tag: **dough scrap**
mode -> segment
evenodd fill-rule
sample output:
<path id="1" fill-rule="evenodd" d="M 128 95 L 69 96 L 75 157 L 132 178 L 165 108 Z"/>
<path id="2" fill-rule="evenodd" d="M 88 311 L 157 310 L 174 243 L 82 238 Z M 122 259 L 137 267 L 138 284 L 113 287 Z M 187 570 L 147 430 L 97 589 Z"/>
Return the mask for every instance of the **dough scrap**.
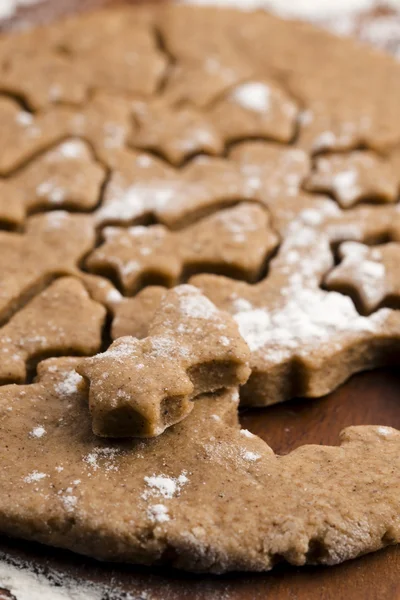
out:
<path id="1" fill-rule="evenodd" d="M 193 399 L 203 394 L 245 383 L 250 373 L 248 366 L 249 350 L 239 334 L 236 325 L 230 316 L 219 311 L 195 287 L 185 285 L 176 287 L 165 295 L 150 325 L 148 338 L 141 340 L 131 337 L 121 337 L 114 342 L 106 352 L 83 360 L 78 365 L 77 370 L 89 383 L 89 401 L 94 434 L 104 437 L 155 437 L 163 433 L 165 429 L 184 419 L 193 409 Z"/>

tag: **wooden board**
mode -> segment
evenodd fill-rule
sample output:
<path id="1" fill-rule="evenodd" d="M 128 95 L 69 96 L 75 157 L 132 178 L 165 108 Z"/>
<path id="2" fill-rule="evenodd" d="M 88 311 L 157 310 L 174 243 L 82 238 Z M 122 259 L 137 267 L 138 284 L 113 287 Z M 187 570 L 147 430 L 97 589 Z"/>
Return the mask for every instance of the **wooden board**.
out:
<path id="1" fill-rule="evenodd" d="M 79 580 L 104 585 L 104 600 L 122 600 L 127 597 L 132 600 L 351 600 L 400 599 L 400 547 L 393 547 L 332 568 L 296 568 L 282 566 L 267 574 L 237 574 L 221 577 L 189 575 L 170 571 L 101 564 L 73 554 L 19 541 L 2 539 L 0 543 L 0 559 L 6 557 L 34 565 L 38 571 L 63 573 Z M 267 409 L 242 411 L 241 424 L 267 441 L 277 453 L 286 453 L 304 443 L 336 444 L 340 430 L 349 425 L 369 424 L 390 425 L 400 429 L 400 373 L 388 370 L 359 374 L 334 393 L 320 400 L 297 400 Z M 48 0 L 40 6 L 25 8 L 9 25 L 13 26 L 38 20 L 46 20 L 67 11 L 105 4 L 108 0 Z M 0 589 L 0 600 L 13 597 Z"/>

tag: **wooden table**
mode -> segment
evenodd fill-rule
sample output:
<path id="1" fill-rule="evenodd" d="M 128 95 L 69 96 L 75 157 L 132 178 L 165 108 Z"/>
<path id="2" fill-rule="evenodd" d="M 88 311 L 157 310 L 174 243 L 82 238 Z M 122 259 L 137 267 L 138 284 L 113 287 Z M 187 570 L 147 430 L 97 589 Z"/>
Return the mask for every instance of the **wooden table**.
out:
<path id="1" fill-rule="evenodd" d="M 237 574 L 220 577 L 191 575 L 162 570 L 104 565 L 73 554 L 23 542 L 2 539 L 0 543 L 0 554 L 31 562 L 38 568 L 66 573 L 84 581 L 91 581 L 105 584 L 104 600 L 122 600 L 129 591 L 134 600 L 349 600 L 400 599 L 400 547 L 393 547 L 332 568 L 296 568 L 282 566 L 267 574 Z M 400 372 L 381 370 L 356 376 L 334 393 L 320 400 L 297 400 L 267 409 L 242 411 L 241 425 L 264 439 L 277 453 L 285 453 L 304 443 L 337 444 L 339 431 L 349 425 L 371 424 L 390 425 L 400 429 Z M 58 0 L 52 4 L 46 1 L 42 6 L 26 8 L 11 24 L 17 25 L 22 21 L 43 20 L 72 8 L 81 8 L 107 3 L 107 0 Z M 13 597 L 0 589 L 0 599 Z"/>

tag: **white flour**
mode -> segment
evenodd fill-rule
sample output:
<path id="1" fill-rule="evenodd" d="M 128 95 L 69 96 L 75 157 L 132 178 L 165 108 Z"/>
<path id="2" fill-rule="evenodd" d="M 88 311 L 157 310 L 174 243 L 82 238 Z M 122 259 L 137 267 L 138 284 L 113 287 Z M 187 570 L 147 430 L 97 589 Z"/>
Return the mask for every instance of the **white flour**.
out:
<path id="1" fill-rule="evenodd" d="M 190 3 L 200 5 L 217 5 L 222 7 L 233 6 L 245 10 L 266 9 L 288 18 L 297 18 L 315 21 L 328 19 L 339 16 L 342 18 L 353 14 L 357 12 L 367 11 L 378 4 L 378 0 L 184 0 L 185 3 Z M 380 4 L 395 8 L 400 8 L 400 0 L 387 0 L 379 3 Z"/>
<path id="2" fill-rule="evenodd" d="M 14 595 L 17 600 L 101 600 L 103 597 L 104 590 L 99 587 L 86 584 L 81 581 L 78 582 L 68 578 L 58 576 L 52 577 L 53 583 L 47 577 L 40 573 L 36 573 L 30 568 L 23 564 L 17 564 L 15 565 L 0 561 L 0 587 L 6 588 Z"/>
<path id="3" fill-rule="evenodd" d="M 20 6 L 26 6 L 38 3 L 44 0 L 0 0 L 0 19 L 3 19 L 12 17 Z"/>

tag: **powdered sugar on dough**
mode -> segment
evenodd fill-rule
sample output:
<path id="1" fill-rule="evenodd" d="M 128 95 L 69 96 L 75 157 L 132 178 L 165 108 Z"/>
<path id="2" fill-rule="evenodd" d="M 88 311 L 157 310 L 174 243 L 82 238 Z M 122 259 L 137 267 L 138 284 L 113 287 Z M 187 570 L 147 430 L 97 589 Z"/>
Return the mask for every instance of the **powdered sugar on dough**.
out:
<path id="1" fill-rule="evenodd" d="M 201 295 L 199 291 L 193 286 L 181 286 L 177 289 L 177 293 L 179 296 L 179 306 L 184 317 L 191 318 L 208 320 L 213 319 L 218 316 L 217 310 L 213 303 L 205 297 Z"/>
<path id="2" fill-rule="evenodd" d="M 0 5 L 0 19 L 9 18 L 13 16 L 19 7 L 31 5 L 38 4 L 44 0 L 1 0 Z"/>
<path id="3" fill-rule="evenodd" d="M 336 343 L 340 343 L 341 334 L 346 334 L 376 331 L 375 323 L 380 323 L 383 314 L 376 315 L 369 319 L 359 316 L 351 299 L 336 292 L 324 293 L 323 291 L 302 289 L 297 291 L 294 298 L 290 298 L 282 307 L 270 312 L 258 309 L 234 315 L 240 331 L 252 351 L 263 349 L 264 356 L 273 362 L 282 360 L 284 354 L 291 355 L 295 349 L 297 354 L 306 356 L 324 342 L 332 342 L 336 338 Z"/>
<path id="4" fill-rule="evenodd" d="M 378 303 L 380 299 L 384 296 L 385 288 L 385 279 L 386 271 L 385 266 L 381 261 L 381 256 L 378 249 L 375 248 L 368 260 L 369 248 L 356 242 L 348 242 L 341 245 L 341 253 L 343 256 L 347 267 L 353 268 L 353 279 L 362 286 L 363 293 L 371 304 Z M 374 253 L 377 260 L 374 260 Z"/>
<path id="5" fill-rule="evenodd" d="M 185 471 L 183 471 L 179 476 L 175 478 L 162 475 L 145 476 L 144 480 L 149 489 L 148 489 L 141 495 L 145 499 L 152 496 L 160 496 L 167 499 L 170 499 L 179 494 L 182 488 L 189 480 Z"/>
<path id="6" fill-rule="evenodd" d="M 200 5 L 215 5 L 227 7 L 233 7 L 244 10 L 266 9 L 276 12 L 282 16 L 289 18 L 298 18 L 310 20 L 322 20 L 331 18 L 337 16 L 347 16 L 372 9 L 379 3 L 375 0 L 271 0 L 185 0 L 185 3 L 190 3 Z M 400 8 L 400 0 L 389 0 L 384 3 L 395 8 Z"/>
<path id="7" fill-rule="evenodd" d="M 172 182 L 155 180 L 146 184 L 135 184 L 131 186 L 126 190 L 119 189 L 114 185 L 112 189 L 112 199 L 100 209 L 96 215 L 97 220 L 100 222 L 116 218 L 121 221 L 130 221 L 142 216 L 145 212 L 155 212 L 162 209 L 176 197 L 176 187 Z"/>
<path id="8" fill-rule="evenodd" d="M 270 104 L 270 90 L 267 85 L 259 82 L 247 82 L 235 88 L 230 97 L 244 108 L 253 111 L 262 113 L 268 111 Z"/>
<path id="9" fill-rule="evenodd" d="M 119 467 L 115 465 L 115 459 L 121 451 L 117 448 L 99 447 L 93 449 L 93 451 L 84 456 L 82 460 L 88 467 L 94 471 L 101 469 L 106 472 L 111 471 L 117 471 Z"/>
<path id="10" fill-rule="evenodd" d="M 342 199 L 343 206 L 347 206 L 351 204 L 356 196 L 360 193 L 358 182 L 358 176 L 356 170 L 347 170 L 340 173 L 335 176 L 333 181 L 333 185 L 338 191 Z"/>
<path id="11" fill-rule="evenodd" d="M 48 475 L 45 473 L 40 472 L 36 471 L 33 471 L 28 475 L 24 478 L 24 482 L 27 483 L 33 483 L 38 482 L 47 477 Z"/>
<path id="12" fill-rule="evenodd" d="M 33 428 L 29 435 L 34 438 L 39 438 L 43 437 L 46 433 L 46 431 L 44 427 L 42 426 L 38 426 Z"/>
<path id="13" fill-rule="evenodd" d="M 306 357 L 327 342 L 339 348 L 351 335 L 372 334 L 377 331 L 389 314 L 389 309 L 382 309 L 370 317 L 360 316 L 350 298 L 336 292 L 326 292 L 320 288 L 321 277 L 333 266 L 331 252 L 326 237 L 310 227 L 305 226 L 303 216 L 310 217 L 305 214 L 289 228 L 287 237 L 273 267 L 284 277 L 279 298 L 268 308 L 255 307 L 244 304 L 243 308 L 237 300 L 233 302 L 234 317 L 239 327 L 240 332 L 253 352 L 261 352 L 268 364 L 276 364 L 294 355 Z M 265 285 L 266 289 L 274 286 L 274 269 Z"/>
<path id="14" fill-rule="evenodd" d="M 148 511 L 148 515 L 151 520 L 157 523 L 162 523 L 167 522 L 171 519 L 168 513 L 168 509 L 165 505 L 161 504 L 157 504 L 149 506 Z"/>
<path id="15" fill-rule="evenodd" d="M 70 371 L 72 372 L 67 373 L 64 380 L 57 384 L 55 391 L 59 394 L 64 396 L 68 396 L 78 393 L 79 385 L 83 383 L 83 378 L 79 374 L 74 371 Z"/>

